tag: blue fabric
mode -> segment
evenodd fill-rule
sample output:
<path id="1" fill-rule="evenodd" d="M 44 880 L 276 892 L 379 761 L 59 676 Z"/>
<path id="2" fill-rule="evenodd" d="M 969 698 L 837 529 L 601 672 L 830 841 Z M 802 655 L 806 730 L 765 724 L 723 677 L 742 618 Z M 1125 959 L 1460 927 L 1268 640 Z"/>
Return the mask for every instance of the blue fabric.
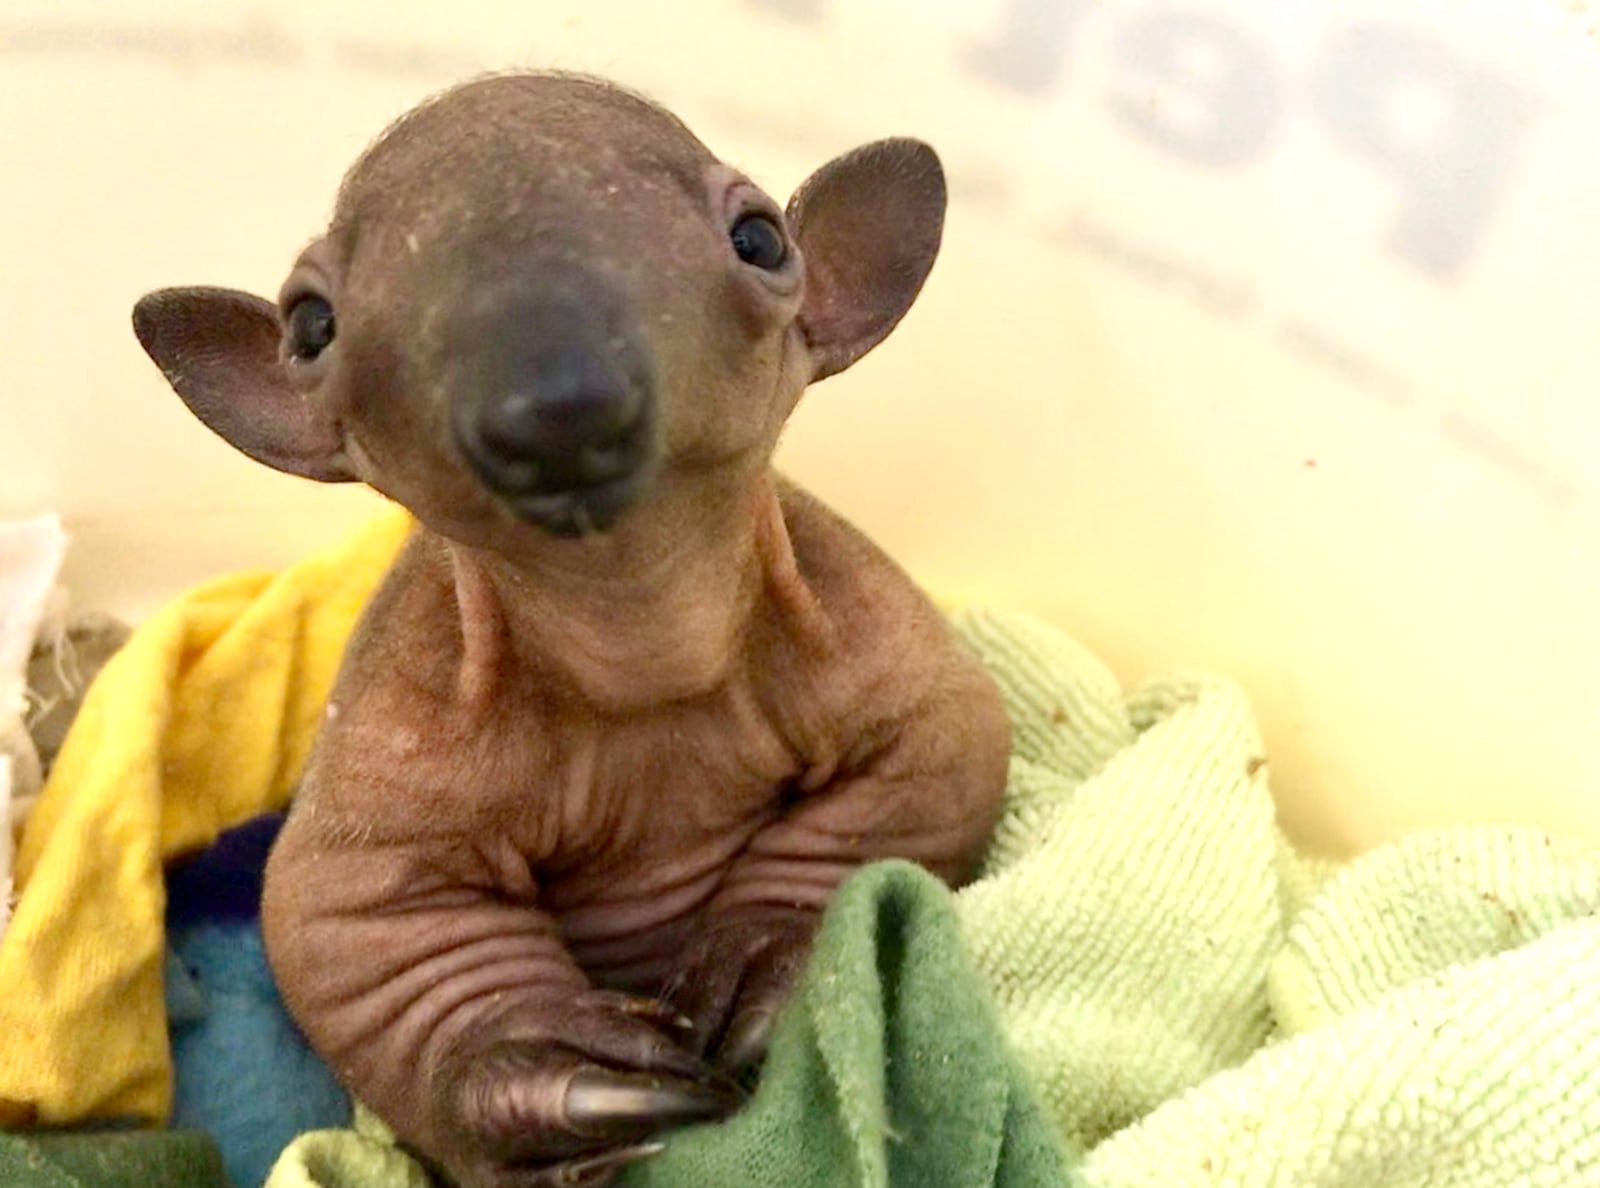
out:
<path id="1" fill-rule="evenodd" d="M 310 1048 L 283 1007 L 265 957 L 258 920 L 261 870 L 281 817 L 258 818 L 222 836 L 215 846 L 169 871 L 167 1011 L 176 1078 L 172 1126 L 204 1131 L 215 1140 L 234 1188 L 260 1188 L 276 1158 L 296 1135 L 307 1130 L 351 1125 L 351 1102 L 323 1061 Z"/>
<path id="2" fill-rule="evenodd" d="M 260 815 L 222 833 L 211 847 L 172 863 L 166 871 L 167 904 L 166 919 L 168 930 L 201 921 L 249 921 L 258 919 L 264 868 L 268 853 L 282 825 L 285 814 L 274 812 Z"/>

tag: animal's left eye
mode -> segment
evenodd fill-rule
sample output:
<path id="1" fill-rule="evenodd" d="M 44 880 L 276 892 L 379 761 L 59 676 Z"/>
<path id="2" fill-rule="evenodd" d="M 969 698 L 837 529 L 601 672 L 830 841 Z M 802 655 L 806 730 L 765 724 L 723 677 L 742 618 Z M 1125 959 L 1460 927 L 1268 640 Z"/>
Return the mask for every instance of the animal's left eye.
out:
<path id="1" fill-rule="evenodd" d="M 741 217 L 730 230 L 730 239 L 737 255 L 745 263 L 770 271 L 780 268 L 787 258 L 787 249 L 782 231 L 767 215 L 752 213 Z"/>

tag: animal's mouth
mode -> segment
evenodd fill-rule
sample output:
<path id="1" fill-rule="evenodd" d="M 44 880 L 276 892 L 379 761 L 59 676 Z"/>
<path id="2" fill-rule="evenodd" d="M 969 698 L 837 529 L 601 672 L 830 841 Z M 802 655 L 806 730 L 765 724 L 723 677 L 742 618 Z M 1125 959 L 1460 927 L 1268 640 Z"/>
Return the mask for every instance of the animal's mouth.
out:
<path id="1" fill-rule="evenodd" d="M 646 468 L 642 466 L 615 479 L 546 492 L 497 493 L 498 497 L 519 519 L 536 525 L 557 537 L 576 538 L 605 532 L 611 528 L 624 511 L 638 500 L 648 482 Z"/>

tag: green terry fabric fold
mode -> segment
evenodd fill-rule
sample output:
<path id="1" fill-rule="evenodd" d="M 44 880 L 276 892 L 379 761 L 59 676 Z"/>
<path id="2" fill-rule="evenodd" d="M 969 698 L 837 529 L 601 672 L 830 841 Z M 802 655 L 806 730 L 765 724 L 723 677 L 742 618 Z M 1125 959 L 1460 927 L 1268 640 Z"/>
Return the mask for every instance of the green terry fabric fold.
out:
<path id="1" fill-rule="evenodd" d="M 86 1131 L 15 1134 L 0 1133 L 0 1184 L 7 1188 L 230 1188 L 217 1147 L 207 1136 L 193 1131 L 170 1130 L 166 1131 Z"/>
<path id="2" fill-rule="evenodd" d="M 996 992 L 1004 1028 L 1071 1150 L 1081 1153 L 1199 1081 L 1250 1056 L 1265 1040 L 1272 1026 L 1262 970 L 1285 936 L 1277 867 L 1280 848 L 1262 743 L 1242 692 L 1229 682 L 1196 676 L 1165 680 L 1126 696 L 1110 672 L 1060 631 L 1020 616 L 973 612 L 956 617 L 957 630 L 987 663 L 1002 689 L 1014 735 L 1008 801 L 981 878 L 957 894 L 959 916 L 979 969 Z"/>
<path id="3" fill-rule="evenodd" d="M 631 1188 L 704 1188 L 708 1185 L 770 1184 L 864 1188 L 885 1185 L 1036 1185 L 1062 1182 L 1064 1167 L 1058 1143 L 1008 1052 L 995 1020 L 990 995 L 968 961 L 947 888 L 923 870 L 905 863 L 885 863 L 866 869 L 845 885 L 831 906 L 797 997 L 776 1028 L 762 1085 L 749 1107 L 723 1125 L 697 1128 L 677 1136 L 663 1155 L 630 1169 L 623 1182 Z"/>
<path id="4" fill-rule="evenodd" d="M 1058 631 L 1022 615 L 972 611 L 952 621 L 1000 682 L 1015 732 L 1006 808 L 979 881 L 955 894 L 901 863 L 865 869 L 833 901 L 805 977 L 780 1021 L 758 1093 L 735 1119 L 671 1135 L 666 1152 L 627 1174 L 630 1188 L 741 1188 L 753 1184 L 982 1188 L 985 1184 L 1085 1188 L 1425 1188 L 1501 1188 L 1518 1184 L 1600 1188 L 1600 848 L 1527 829 L 1464 826 L 1407 838 L 1338 869 L 1296 852 L 1275 826 L 1265 752 L 1244 696 L 1227 680 L 1183 675 L 1125 693 L 1102 664 Z M 358 1130 L 305 1136 L 284 1153 L 268 1188 L 369 1188 L 408 1182 L 356 1168 L 357 1158 L 413 1168 L 369 1119 Z"/>

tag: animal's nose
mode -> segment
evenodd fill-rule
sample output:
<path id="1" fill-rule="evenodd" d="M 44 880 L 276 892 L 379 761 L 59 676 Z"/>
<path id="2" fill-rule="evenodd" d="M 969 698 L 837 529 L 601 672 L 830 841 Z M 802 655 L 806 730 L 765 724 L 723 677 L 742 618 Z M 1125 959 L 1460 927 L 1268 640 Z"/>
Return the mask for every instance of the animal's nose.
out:
<path id="1" fill-rule="evenodd" d="M 531 484 L 535 489 L 550 490 L 609 481 L 624 472 L 630 463 L 629 441 L 640 425 L 642 407 L 648 395 L 643 384 L 578 352 L 562 351 L 544 360 L 526 384 L 485 399 L 480 406 L 477 437 L 489 459 L 537 473 Z"/>
<path id="2" fill-rule="evenodd" d="M 648 450 L 648 413 L 653 394 L 647 377 L 584 348 L 558 347 L 519 369 L 503 388 L 480 395 L 467 442 L 469 458 L 477 472 L 494 489 L 506 495 L 545 495 L 599 486 L 628 476 L 642 465 Z"/>
<path id="3" fill-rule="evenodd" d="M 487 448 L 510 459 L 535 459 L 574 451 L 605 443 L 623 434 L 633 422 L 639 402 L 632 388 L 617 385 L 598 387 L 578 387 L 556 392 L 515 391 L 487 402 L 479 419 L 479 436 Z"/>

